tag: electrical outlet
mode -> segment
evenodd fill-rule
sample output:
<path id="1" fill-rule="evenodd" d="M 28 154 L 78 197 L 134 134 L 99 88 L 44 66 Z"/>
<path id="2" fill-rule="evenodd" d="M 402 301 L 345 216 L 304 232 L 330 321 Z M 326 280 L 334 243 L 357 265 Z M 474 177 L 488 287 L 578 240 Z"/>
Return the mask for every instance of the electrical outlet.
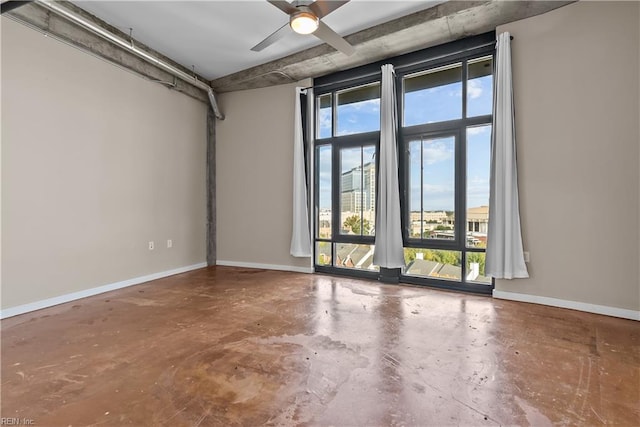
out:
<path id="1" fill-rule="evenodd" d="M 525 251 L 523 252 L 524 260 L 527 263 L 531 262 L 530 261 L 530 253 L 527 251 Z"/>
<path id="2" fill-rule="evenodd" d="M 154 250 L 154 243 L 153 241 L 149 241 L 148 246 L 149 250 Z"/>
<path id="3" fill-rule="evenodd" d="M 173 244 L 171 239 L 168 239 L 167 242 L 167 248 L 172 248 L 172 246 Z"/>

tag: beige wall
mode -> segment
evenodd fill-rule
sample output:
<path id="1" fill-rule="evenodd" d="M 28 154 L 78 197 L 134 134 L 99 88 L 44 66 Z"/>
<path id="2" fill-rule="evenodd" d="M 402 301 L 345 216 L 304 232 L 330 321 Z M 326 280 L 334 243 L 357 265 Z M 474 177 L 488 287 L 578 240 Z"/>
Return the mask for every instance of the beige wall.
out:
<path id="1" fill-rule="evenodd" d="M 640 310 L 640 277 L 638 265 L 640 254 L 639 97 L 639 7 L 638 3 L 580 2 L 543 15 L 498 27 L 497 32 L 509 31 L 514 35 L 513 52 L 522 216 L 525 249 L 531 253 L 530 280 L 497 281 L 497 290 L 635 310 Z M 223 94 L 220 98 L 228 118 L 217 126 L 218 259 L 224 261 L 308 267 L 310 260 L 289 257 L 291 213 L 291 189 L 293 84 L 276 87 Z"/>
<path id="2" fill-rule="evenodd" d="M 146 275 L 205 262 L 206 203 L 205 182 L 206 142 L 206 105 L 122 70 L 2 17 L 2 307 L 6 308 Z M 155 251 L 148 251 L 148 240 L 156 243 Z M 166 249 L 166 239 L 173 239 L 173 249 Z"/>
<path id="3" fill-rule="evenodd" d="M 498 27 L 497 32 L 509 31 L 514 37 L 512 45 L 522 223 L 525 248 L 531 253 L 530 280 L 497 281 L 496 290 L 521 293 L 640 311 L 639 256 L 639 63 L 639 3 L 579 2 L 546 14 Z"/>
<path id="4" fill-rule="evenodd" d="M 227 93 L 220 95 L 220 102 L 225 112 L 226 120 L 217 123 L 216 131 L 217 163 L 216 177 L 217 205 L 217 257 L 220 262 L 228 261 L 236 263 L 268 264 L 277 266 L 310 268 L 310 258 L 295 258 L 289 255 L 291 237 L 292 209 L 293 141 L 293 120 L 296 84 Z"/>

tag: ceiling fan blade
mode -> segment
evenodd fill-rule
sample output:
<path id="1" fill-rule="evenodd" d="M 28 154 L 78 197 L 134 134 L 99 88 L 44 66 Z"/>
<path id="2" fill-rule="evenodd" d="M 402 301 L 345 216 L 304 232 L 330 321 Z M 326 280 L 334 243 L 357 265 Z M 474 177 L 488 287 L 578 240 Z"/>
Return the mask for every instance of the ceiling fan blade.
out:
<path id="1" fill-rule="evenodd" d="M 322 18 L 345 4 L 349 2 L 349 0 L 333 0 L 329 1 L 325 0 L 317 0 L 308 6 L 316 15 L 320 18 Z"/>
<path id="2" fill-rule="evenodd" d="M 290 15 L 291 14 L 298 11 L 298 9 L 291 4 L 285 0 L 267 0 L 269 3 L 286 13 Z"/>
<path id="3" fill-rule="evenodd" d="M 250 49 L 253 51 L 259 52 L 277 41 L 290 32 L 290 27 L 288 22 L 281 27 L 262 41 Z"/>
<path id="4" fill-rule="evenodd" d="M 350 56 L 355 52 L 355 48 L 351 45 L 343 38 L 320 20 L 318 29 L 312 34 L 314 35 L 333 47 L 339 51 L 343 52 L 345 55 Z"/>

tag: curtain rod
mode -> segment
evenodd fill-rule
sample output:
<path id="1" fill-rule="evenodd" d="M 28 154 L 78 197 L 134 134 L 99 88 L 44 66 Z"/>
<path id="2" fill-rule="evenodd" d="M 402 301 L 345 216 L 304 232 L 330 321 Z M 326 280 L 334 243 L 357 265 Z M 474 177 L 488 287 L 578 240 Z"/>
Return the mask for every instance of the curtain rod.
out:
<path id="1" fill-rule="evenodd" d="M 310 86 L 303 89 L 322 88 L 328 86 L 332 86 L 338 84 L 345 83 L 356 80 L 365 79 L 382 73 L 379 69 L 374 72 L 370 72 L 365 74 L 358 75 L 357 77 L 346 78 L 342 80 L 336 81 L 322 85 Z M 468 50 L 473 50 L 486 47 L 495 44 L 495 40 L 494 42 L 482 44 L 474 47 L 470 49 L 465 49 L 455 52 L 444 55 L 437 56 L 429 59 L 429 61 L 440 59 L 457 54 L 462 53 Z M 399 67 L 400 69 L 414 66 L 427 61 L 416 61 L 411 63 L 405 64 Z M 510 40 L 514 40 L 514 37 L 510 35 Z"/>

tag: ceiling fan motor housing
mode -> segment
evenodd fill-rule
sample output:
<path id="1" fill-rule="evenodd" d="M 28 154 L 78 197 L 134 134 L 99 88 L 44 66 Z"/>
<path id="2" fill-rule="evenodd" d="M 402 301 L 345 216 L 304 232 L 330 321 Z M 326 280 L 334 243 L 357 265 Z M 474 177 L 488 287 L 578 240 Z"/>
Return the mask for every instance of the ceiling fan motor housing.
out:
<path id="1" fill-rule="evenodd" d="M 304 6 L 297 6 L 298 11 L 290 15 L 290 25 L 293 30 L 297 33 L 302 34 L 310 34 L 317 30 L 319 23 L 319 19 L 308 7 Z"/>
<path id="2" fill-rule="evenodd" d="M 285 24 L 251 49 L 253 51 L 259 52 L 279 40 L 291 30 L 299 34 L 312 34 L 322 41 L 348 56 L 353 54 L 355 51 L 354 47 L 322 21 L 323 18 L 350 1 L 348 0 L 296 0 L 290 4 L 288 0 L 266 0 L 271 4 L 289 16 L 289 23 Z"/>

